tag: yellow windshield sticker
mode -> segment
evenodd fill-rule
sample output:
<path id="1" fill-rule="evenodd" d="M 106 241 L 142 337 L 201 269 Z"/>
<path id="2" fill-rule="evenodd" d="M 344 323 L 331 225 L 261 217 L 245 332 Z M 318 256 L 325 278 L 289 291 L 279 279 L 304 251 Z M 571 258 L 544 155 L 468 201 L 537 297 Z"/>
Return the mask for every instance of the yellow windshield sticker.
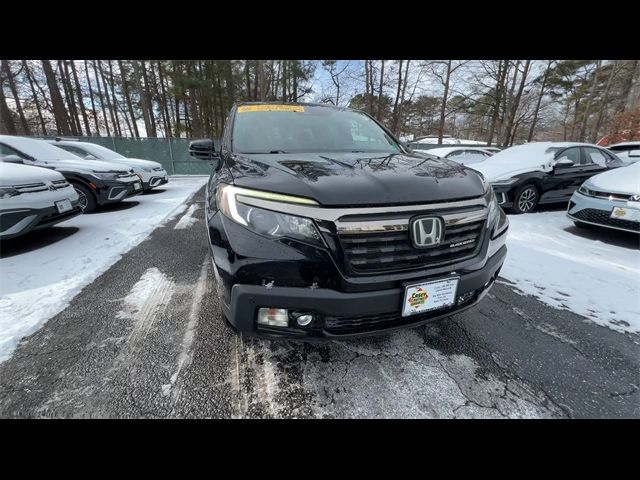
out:
<path id="1" fill-rule="evenodd" d="M 237 111 L 240 113 L 245 112 L 253 112 L 276 111 L 303 112 L 304 112 L 304 106 L 294 105 L 277 105 L 263 104 L 261 105 L 247 105 L 239 106 Z"/>

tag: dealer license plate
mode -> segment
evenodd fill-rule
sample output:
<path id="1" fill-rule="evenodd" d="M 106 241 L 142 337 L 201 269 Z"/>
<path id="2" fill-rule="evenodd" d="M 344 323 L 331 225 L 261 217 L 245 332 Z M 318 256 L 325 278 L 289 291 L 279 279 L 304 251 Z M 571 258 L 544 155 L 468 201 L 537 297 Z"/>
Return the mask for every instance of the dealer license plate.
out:
<path id="1" fill-rule="evenodd" d="M 402 316 L 407 316 L 448 307 L 455 303 L 456 296 L 459 279 L 458 277 L 444 279 L 406 286 L 404 297 L 402 312 Z"/>
<path id="2" fill-rule="evenodd" d="M 59 213 L 63 213 L 72 210 L 72 205 L 70 200 L 68 199 L 67 199 L 55 202 L 55 205 Z"/>
<path id="3" fill-rule="evenodd" d="M 629 221 L 640 222 L 640 210 L 632 208 L 620 207 L 615 207 L 611 213 L 610 217 L 616 219 L 627 220 Z"/>

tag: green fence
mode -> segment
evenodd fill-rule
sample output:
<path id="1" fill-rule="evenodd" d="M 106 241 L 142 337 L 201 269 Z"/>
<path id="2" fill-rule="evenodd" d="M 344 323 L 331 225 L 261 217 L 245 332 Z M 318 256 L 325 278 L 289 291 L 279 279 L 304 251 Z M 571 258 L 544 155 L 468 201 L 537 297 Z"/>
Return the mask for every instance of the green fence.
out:
<path id="1" fill-rule="evenodd" d="M 126 157 L 156 161 L 162 164 L 169 174 L 184 175 L 210 175 L 211 167 L 208 162 L 195 159 L 188 154 L 188 144 L 193 139 L 179 138 L 139 138 L 141 139 L 122 137 L 63 137 L 97 144 L 115 151 Z"/>

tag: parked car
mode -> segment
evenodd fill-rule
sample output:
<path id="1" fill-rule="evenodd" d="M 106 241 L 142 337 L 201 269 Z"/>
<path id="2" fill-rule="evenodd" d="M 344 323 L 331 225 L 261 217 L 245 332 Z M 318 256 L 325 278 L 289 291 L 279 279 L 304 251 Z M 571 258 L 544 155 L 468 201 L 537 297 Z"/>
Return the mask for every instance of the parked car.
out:
<path id="1" fill-rule="evenodd" d="M 168 183 L 168 175 L 166 171 L 159 162 L 141 159 L 128 158 L 114 151 L 100 145 L 88 142 L 60 139 L 49 140 L 50 143 L 79 157 L 88 160 L 102 160 L 121 165 L 132 169 L 139 176 L 142 181 L 144 192 L 164 184 Z"/>
<path id="2" fill-rule="evenodd" d="M 499 208 L 491 187 L 473 170 L 438 157 L 423 158 L 404 148 L 391 132 L 365 113 L 327 105 L 303 104 L 242 103 L 231 108 L 219 151 L 212 140 L 191 141 L 190 155 L 211 162 L 214 168 L 206 189 L 205 214 L 212 258 L 222 309 L 230 325 L 242 332 L 275 338 L 346 337 L 417 325 L 454 314 L 477 304 L 493 284 L 506 257 L 505 238 L 509 220 Z"/>
<path id="3" fill-rule="evenodd" d="M 606 148 L 611 151 L 626 165 L 640 161 L 640 141 L 630 141 L 628 142 L 623 142 L 616 144 L 610 145 Z"/>
<path id="4" fill-rule="evenodd" d="M 139 177 L 131 170 L 114 163 L 99 161 L 88 162 L 70 153 L 51 145 L 45 141 L 21 137 L 0 135 L 0 155 L 10 155 L 16 160 L 28 165 L 43 167 L 58 171 L 63 175 L 76 191 L 79 197 L 79 203 L 86 213 L 93 211 L 99 205 L 103 205 L 119 202 L 128 197 L 142 193 L 142 184 Z"/>
<path id="5" fill-rule="evenodd" d="M 623 165 L 620 159 L 607 150 L 591 144 L 564 142 L 541 142 L 510 147 L 490 157 L 483 162 L 469 166 L 484 175 L 485 179 L 491 183 L 501 206 L 515 213 L 526 213 L 534 211 L 539 204 L 566 202 L 577 188 L 588 178 L 609 169 L 618 167 Z"/>
<path id="6" fill-rule="evenodd" d="M 60 173 L 46 169 L 16 164 L 3 161 L 0 165 L 0 239 L 4 240 L 25 234 L 30 231 L 49 227 L 74 217 L 82 213 L 82 209 L 79 205 L 78 196 L 74 189 Z"/>
<path id="7" fill-rule="evenodd" d="M 567 214 L 579 228 L 592 225 L 631 232 L 640 233 L 640 161 L 628 166 L 605 172 L 592 177 L 583 183 L 570 199 Z"/>
<path id="8" fill-rule="evenodd" d="M 427 151 L 427 153 L 451 160 L 464 165 L 481 162 L 492 156 L 495 153 L 487 151 L 484 147 L 441 147 L 439 148 L 434 148 Z"/>

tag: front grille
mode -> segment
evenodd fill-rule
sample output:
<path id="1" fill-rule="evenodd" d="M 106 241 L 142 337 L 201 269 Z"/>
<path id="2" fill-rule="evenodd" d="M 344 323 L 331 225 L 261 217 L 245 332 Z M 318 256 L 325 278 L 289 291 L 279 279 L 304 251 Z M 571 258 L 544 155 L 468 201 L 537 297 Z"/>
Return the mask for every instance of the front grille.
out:
<path id="1" fill-rule="evenodd" d="M 386 232 L 363 234 L 340 235 L 339 238 L 346 258 L 353 270 L 360 272 L 370 272 L 415 269 L 451 263 L 473 256 L 481 243 L 484 224 L 484 220 L 467 223 L 446 226 L 443 242 L 436 247 L 425 249 L 417 249 L 413 247 L 408 230 L 397 232 Z M 462 242 L 465 244 L 456 245 Z"/>
<path id="2" fill-rule="evenodd" d="M 39 182 L 37 183 L 17 185 L 13 187 L 21 193 L 30 193 L 34 192 L 45 191 L 49 188 L 43 183 Z"/>
<path id="3" fill-rule="evenodd" d="M 625 201 L 629 201 L 633 195 L 627 194 L 614 193 L 601 191 L 588 190 L 589 196 L 610 200 Z"/>
<path id="4" fill-rule="evenodd" d="M 640 232 L 640 222 L 635 222 L 627 220 L 618 219 L 610 217 L 610 212 L 596 209 L 584 209 L 570 215 L 579 220 L 600 224 L 633 231 Z"/>
<path id="5" fill-rule="evenodd" d="M 63 213 L 59 213 L 56 211 L 40 218 L 35 226 L 39 226 L 51 223 L 52 222 L 62 221 L 62 219 L 75 216 L 80 210 L 81 212 L 81 207 L 77 206 L 71 210 Z"/>

